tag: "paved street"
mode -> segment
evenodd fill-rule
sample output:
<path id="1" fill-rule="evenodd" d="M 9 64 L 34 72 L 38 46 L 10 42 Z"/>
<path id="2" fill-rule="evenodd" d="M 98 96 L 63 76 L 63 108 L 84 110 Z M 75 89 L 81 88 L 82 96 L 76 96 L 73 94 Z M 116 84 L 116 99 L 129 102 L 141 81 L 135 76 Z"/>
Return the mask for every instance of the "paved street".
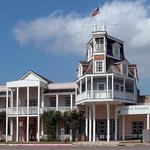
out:
<path id="1" fill-rule="evenodd" d="M 26 146 L 28 145 L 23 146 L 19 145 L 20 146 L 9 146 L 1 145 L 0 148 L 0 150 L 86 150 L 84 149 L 91 150 L 150 150 L 150 145 L 142 145 L 126 146 L 76 146 L 72 145 L 66 146 L 42 146 L 38 145 L 37 147 L 37 145 L 31 146 Z"/>

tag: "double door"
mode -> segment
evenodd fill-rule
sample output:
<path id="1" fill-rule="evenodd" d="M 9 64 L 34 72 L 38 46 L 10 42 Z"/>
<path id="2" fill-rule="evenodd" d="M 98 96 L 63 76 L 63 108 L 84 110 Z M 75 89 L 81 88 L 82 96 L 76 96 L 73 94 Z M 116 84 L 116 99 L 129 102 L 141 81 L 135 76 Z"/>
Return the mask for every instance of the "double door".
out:
<path id="1" fill-rule="evenodd" d="M 100 140 L 106 140 L 107 138 L 107 120 L 105 119 L 99 119 L 101 120 L 96 120 L 96 131 L 97 139 Z M 115 138 L 115 120 L 114 119 L 110 119 L 110 140 L 114 140 Z"/>

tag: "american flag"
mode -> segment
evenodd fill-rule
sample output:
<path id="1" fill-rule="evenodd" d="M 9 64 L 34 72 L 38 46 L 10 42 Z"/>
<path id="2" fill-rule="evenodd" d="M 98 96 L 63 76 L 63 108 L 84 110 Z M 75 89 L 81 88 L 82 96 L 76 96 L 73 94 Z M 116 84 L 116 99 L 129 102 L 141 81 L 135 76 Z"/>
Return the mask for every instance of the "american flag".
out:
<path id="1" fill-rule="evenodd" d="M 93 16 L 91 17 L 94 17 L 100 13 L 99 10 L 99 6 L 97 9 L 93 10 L 91 15 Z"/>

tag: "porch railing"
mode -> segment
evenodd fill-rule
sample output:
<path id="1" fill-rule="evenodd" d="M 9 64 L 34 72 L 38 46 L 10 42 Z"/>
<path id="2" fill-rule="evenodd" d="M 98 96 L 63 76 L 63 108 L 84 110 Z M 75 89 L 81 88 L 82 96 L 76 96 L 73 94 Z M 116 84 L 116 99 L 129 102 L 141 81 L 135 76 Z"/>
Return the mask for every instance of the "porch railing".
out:
<path id="1" fill-rule="evenodd" d="M 52 110 L 56 110 L 64 112 L 65 111 L 70 111 L 71 110 L 71 106 L 58 106 L 58 109 L 55 108 L 57 107 L 44 107 L 44 111 Z M 76 106 L 72 106 L 72 110 L 76 109 Z"/>
<path id="2" fill-rule="evenodd" d="M 86 92 L 82 92 L 81 94 L 77 95 L 76 100 L 79 101 L 77 100 L 90 99 L 102 99 L 103 98 L 104 99 L 113 97 L 112 96 L 112 91 L 111 90 L 105 91 L 107 90 L 95 90 L 91 91 L 89 90 Z"/>
<path id="3" fill-rule="evenodd" d="M 125 99 L 130 100 L 134 100 L 135 99 L 134 94 L 135 93 L 125 92 L 125 95 L 124 92 L 116 91 L 114 91 L 114 98 Z"/>
<path id="4" fill-rule="evenodd" d="M 28 115 L 26 114 L 33 115 L 37 115 L 38 113 L 38 107 L 29 107 L 29 109 L 26 107 L 17 107 L 19 108 L 15 107 L 8 107 L 7 110 L 7 114 L 10 115 Z M 40 109 L 40 113 L 42 113 L 41 108 Z"/>

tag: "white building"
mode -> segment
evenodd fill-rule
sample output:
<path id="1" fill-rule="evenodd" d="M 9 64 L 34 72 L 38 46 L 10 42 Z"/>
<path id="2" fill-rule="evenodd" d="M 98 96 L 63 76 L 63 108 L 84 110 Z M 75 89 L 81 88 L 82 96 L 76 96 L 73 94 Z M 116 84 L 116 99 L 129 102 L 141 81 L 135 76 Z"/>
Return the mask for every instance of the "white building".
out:
<path id="1" fill-rule="evenodd" d="M 0 86 L 0 111 L 6 110 L 6 137 L 5 135 L 6 141 L 27 141 L 35 140 L 39 141 L 44 135 L 43 128 L 43 123 L 41 117 L 42 113 L 50 109 L 54 110 L 58 110 L 62 112 L 76 109 L 85 111 L 85 118 L 82 123 L 81 128 L 82 131 L 78 134 L 86 135 L 86 140 L 90 141 L 105 140 L 109 141 L 112 140 L 120 140 L 140 138 L 143 129 L 149 129 L 149 119 L 150 107 L 149 103 L 150 101 L 149 97 L 139 97 L 137 84 L 138 80 L 137 69 L 135 64 L 130 64 L 128 60 L 125 58 L 124 51 L 124 42 L 116 38 L 109 35 L 104 28 L 99 27 L 92 33 L 92 37 L 86 45 L 87 49 L 86 48 L 87 53 L 86 60 L 79 62 L 77 70 L 77 78 L 76 82 L 68 83 L 54 83 L 51 81 L 32 71 L 28 72 L 17 81 L 6 82 L 6 86 Z M 62 121 L 58 132 L 60 133 L 61 128 L 64 128 L 66 136 L 70 134 L 64 121 Z M 3 126 L 1 133 L 5 134 Z"/>

